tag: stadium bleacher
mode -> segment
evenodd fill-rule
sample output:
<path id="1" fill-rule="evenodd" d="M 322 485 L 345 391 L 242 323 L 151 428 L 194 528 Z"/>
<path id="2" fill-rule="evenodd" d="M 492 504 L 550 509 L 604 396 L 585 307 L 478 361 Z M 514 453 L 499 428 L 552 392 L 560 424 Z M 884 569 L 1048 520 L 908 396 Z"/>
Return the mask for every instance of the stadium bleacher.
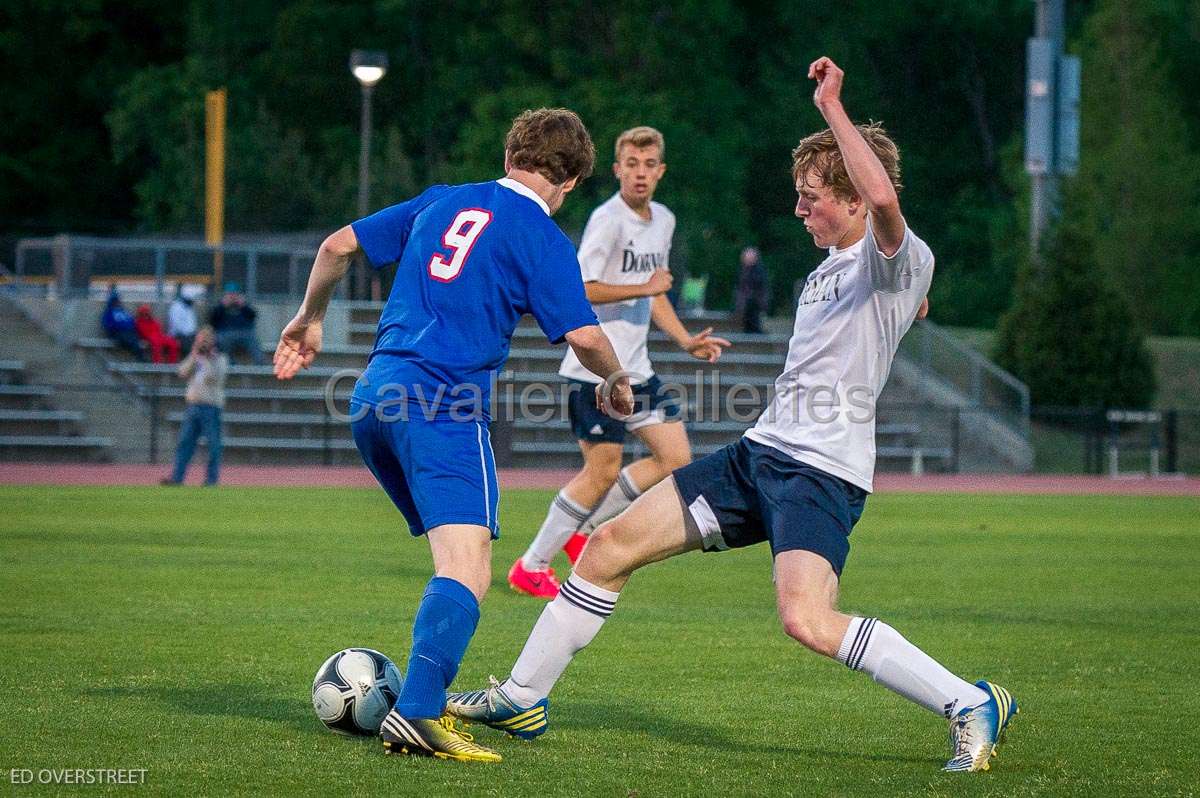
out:
<path id="1" fill-rule="evenodd" d="M 287 384 L 275 380 L 268 366 L 233 365 L 229 373 L 223 442 L 229 462 L 309 464 L 347 464 L 359 461 L 347 423 L 326 412 L 326 387 L 331 377 L 364 368 L 373 341 L 377 308 L 353 308 L 348 344 L 327 346 L 316 365 Z M 650 352 L 663 382 L 683 385 L 689 394 L 689 433 L 696 455 L 706 454 L 732 441 L 746 429 L 767 401 L 786 355 L 787 335 L 760 336 L 720 331 L 735 343 L 715 368 L 679 351 L 662 333 L 651 333 Z M 579 463 L 579 454 L 564 414 L 557 411 L 562 383 L 556 372 L 564 349 L 548 345 L 537 326 L 527 319 L 516 329 L 508 363 L 496 387 L 494 416 L 507 428 L 494 434 L 500 462 L 510 466 L 571 468 Z M 103 338 L 82 338 L 77 345 L 102 357 L 106 369 L 125 383 L 141 402 L 150 403 L 165 426 L 165 441 L 173 441 L 182 417 L 184 387 L 173 366 L 135 362 Z M 910 421 L 888 421 L 886 407 L 881 407 L 878 432 L 880 468 L 945 470 L 953 466 L 953 449 L 923 440 L 921 426 Z M 339 381 L 334 404 L 344 415 L 353 375 Z M 753 391 L 743 393 L 737 407 L 727 405 L 734 385 L 748 386 Z M 526 413 L 508 413 L 502 404 L 508 398 L 519 401 Z M 888 389 L 896 406 L 906 400 L 899 389 Z M 633 457 L 645 452 L 636 440 L 630 442 Z M 728 320 L 716 319 L 714 327 L 729 327 Z"/>
<path id="2" fill-rule="evenodd" d="M 104 461 L 112 441 L 106 437 L 81 434 L 86 419 L 81 411 L 56 409 L 52 404 L 55 392 L 51 386 L 25 384 L 25 363 L 18 360 L 0 360 L 0 459 L 15 461 L 30 459 L 37 460 Z"/>

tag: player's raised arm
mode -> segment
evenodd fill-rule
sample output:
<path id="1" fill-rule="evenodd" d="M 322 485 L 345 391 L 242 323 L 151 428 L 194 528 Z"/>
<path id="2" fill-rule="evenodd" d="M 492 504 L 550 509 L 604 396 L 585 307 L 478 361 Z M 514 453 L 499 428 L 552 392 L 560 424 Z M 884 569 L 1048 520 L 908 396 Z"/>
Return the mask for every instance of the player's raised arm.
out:
<path id="1" fill-rule="evenodd" d="M 311 271 L 305 297 L 297 314 L 284 328 L 273 359 L 274 373 L 279 380 L 291 379 L 301 368 L 308 368 L 321 348 L 322 338 L 322 323 L 336 285 L 345 274 L 352 258 L 360 248 L 353 229 L 347 225 L 326 238 L 319 249 Z"/>
<path id="2" fill-rule="evenodd" d="M 905 222 L 901 213 L 897 192 L 883 165 L 851 121 L 842 105 L 840 96 L 844 73 L 829 57 L 820 57 L 809 66 L 808 77 L 818 82 L 813 97 L 814 103 L 829 126 L 838 144 L 848 176 L 856 192 L 866 205 L 871 218 L 872 228 L 877 246 L 886 257 L 892 256 L 902 244 L 905 232 Z"/>

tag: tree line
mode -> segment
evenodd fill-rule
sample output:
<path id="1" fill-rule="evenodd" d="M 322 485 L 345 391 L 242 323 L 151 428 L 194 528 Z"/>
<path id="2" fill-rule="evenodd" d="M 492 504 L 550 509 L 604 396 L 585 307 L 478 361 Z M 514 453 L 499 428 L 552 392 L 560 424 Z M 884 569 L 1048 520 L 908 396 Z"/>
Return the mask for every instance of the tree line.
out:
<path id="1" fill-rule="evenodd" d="M 392 67 L 375 92 L 371 198 L 375 208 L 403 199 L 430 183 L 489 179 L 501 171 L 500 142 L 511 118 L 524 107 L 555 104 L 579 110 L 598 144 L 598 169 L 564 208 L 559 222 L 577 234 L 591 208 L 616 189 L 607 169 L 614 135 L 633 124 L 652 124 L 665 132 L 668 170 L 658 197 L 678 213 L 675 262 L 708 278 L 717 305 L 729 302 L 741 246 L 751 242 L 764 250 L 779 310 L 790 302 L 792 285 L 821 259 L 791 214 L 790 150 L 801 136 L 822 126 L 805 72 L 809 60 L 826 53 L 846 69 L 845 103 L 854 119 L 883 121 L 903 150 L 905 215 L 939 257 L 932 318 L 948 324 L 992 327 L 1011 306 L 1027 260 L 1027 184 L 1022 165 L 1024 47 L 1034 25 L 1030 0 L 799 3 L 780 0 L 633 0 L 619 4 L 582 0 L 473 3 L 394 0 L 348 3 L 331 0 L 194 0 L 190 2 L 13 0 L 1 9 L 0 56 L 9 124 L 0 127 L 0 200 L 5 235 L 65 230 L 199 234 L 203 224 L 203 92 L 222 85 L 229 89 L 227 229 L 234 231 L 328 230 L 353 218 L 357 185 L 359 90 L 346 65 L 352 48 L 384 49 Z M 1082 145 L 1080 173 L 1063 188 L 1063 212 L 1092 249 L 1095 272 L 1129 303 L 1138 330 L 1162 334 L 1200 334 L 1200 98 L 1188 78 L 1200 73 L 1200 4 L 1190 0 L 1069 0 L 1068 49 L 1083 58 Z"/>

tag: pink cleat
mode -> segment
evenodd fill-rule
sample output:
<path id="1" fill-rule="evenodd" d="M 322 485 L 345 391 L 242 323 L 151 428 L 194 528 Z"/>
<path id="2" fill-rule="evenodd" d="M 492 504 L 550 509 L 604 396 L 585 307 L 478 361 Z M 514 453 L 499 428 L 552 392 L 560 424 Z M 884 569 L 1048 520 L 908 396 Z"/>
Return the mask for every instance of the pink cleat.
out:
<path id="1" fill-rule="evenodd" d="M 517 592 L 538 598 L 549 600 L 555 599 L 559 591 L 559 583 L 555 576 L 553 568 L 538 571 L 528 570 L 524 567 L 522 559 L 518 558 L 510 570 L 508 577 L 509 585 Z"/>
<path id="2" fill-rule="evenodd" d="M 572 566 L 576 564 L 588 540 L 588 536 L 576 531 L 563 547 L 563 550 Z"/>

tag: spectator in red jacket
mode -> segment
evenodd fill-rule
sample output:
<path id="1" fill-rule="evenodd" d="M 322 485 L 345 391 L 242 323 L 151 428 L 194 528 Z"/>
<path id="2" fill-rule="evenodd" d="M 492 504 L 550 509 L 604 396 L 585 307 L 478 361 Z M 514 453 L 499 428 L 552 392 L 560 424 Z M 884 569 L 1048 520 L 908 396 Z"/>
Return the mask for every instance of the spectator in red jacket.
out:
<path id="1" fill-rule="evenodd" d="M 180 344 L 176 339 L 166 334 L 161 325 L 153 315 L 149 305 L 144 304 L 138 307 L 135 319 L 135 327 L 138 334 L 148 345 L 153 363 L 178 363 L 180 356 Z"/>

